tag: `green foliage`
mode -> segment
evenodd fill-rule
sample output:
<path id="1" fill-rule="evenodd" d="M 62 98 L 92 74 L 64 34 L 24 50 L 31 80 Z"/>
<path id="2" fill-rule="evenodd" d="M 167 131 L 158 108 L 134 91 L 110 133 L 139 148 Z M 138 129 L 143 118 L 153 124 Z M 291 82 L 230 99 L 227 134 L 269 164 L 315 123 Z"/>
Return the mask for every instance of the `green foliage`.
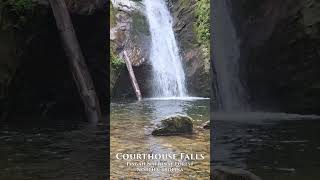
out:
<path id="1" fill-rule="evenodd" d="M 18 14 L 23 14 L 27 11 L 32 11 L 35 5 L 33 1 L 31 0 L 6 0 L 8 1 L 4 1 L 4 2 L 6 5 L 11 7 L 10 10 Z"/>
<path id="2" fill-rule="evenodd" d="M 195 12 L 196 20 L 194 24 L 194 29 L 196 33 L 197 39 L 197 40 L 201 46 L 201 48 L 204 60 L 206 70 L 209 70 L 210 66 L 210 0 L 197 0 L 196 5 Z"/>
<path id="3" fill-rule="evenodd" d="M 205 47 L 209 49 L 210 39 L 210 1 L 208 0 L 197 0 L 196 5 L 195 13 L 196 17 L 196 21 L 194 25 L 199 43 L 203 44 Z"/>
<path id="4" fill-rule="evenodd" d="M 125 63 L 124 62 L 117 54 L 115 50 L 114 44 L 110 40 L 110 64 L 112 69 L 116 71 L 118 71 L 123 67 Z M 110 28 L 114 27 L 116 24 L 116 15 L 117 11 L 113 6 L 111 3 L 110 8 Z"/>
<path id="5" fill-rule="evenodd" d="M 17 28 L 20 28 L 30 21 L 34 14 L 34 10 L 36 6 L 36 4 L 34 1 L 30 0 L 4 0 L 0 2 L 0 7 L 1 11 L 5 13 L 12 20 L 11 25 Z"/>
<path id="6" fill-rule="evenodd" d="M 125 64 L 122 59 L 111 50 L 110 58 L 111 60 L 111 65 L 113 69 L 117 70 L 117 71 L 121 69 Z"/>

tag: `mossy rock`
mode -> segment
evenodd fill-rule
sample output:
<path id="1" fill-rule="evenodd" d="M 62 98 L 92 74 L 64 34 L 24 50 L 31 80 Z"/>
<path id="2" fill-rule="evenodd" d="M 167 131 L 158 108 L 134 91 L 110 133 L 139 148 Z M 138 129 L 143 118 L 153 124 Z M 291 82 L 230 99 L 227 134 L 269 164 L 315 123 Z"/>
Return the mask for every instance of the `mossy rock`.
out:
<path id="1" fill-rule="evenodd" d="M 168 117 L 161 120 L 159 125 L 153 130 L 152 135 L 159 136 L 182 135 L 180 134 L 192 134 L 193 130 L 193 121 L 191 117 L 183 115 L 177 114 L 178 115 L 173 115 Z"/>

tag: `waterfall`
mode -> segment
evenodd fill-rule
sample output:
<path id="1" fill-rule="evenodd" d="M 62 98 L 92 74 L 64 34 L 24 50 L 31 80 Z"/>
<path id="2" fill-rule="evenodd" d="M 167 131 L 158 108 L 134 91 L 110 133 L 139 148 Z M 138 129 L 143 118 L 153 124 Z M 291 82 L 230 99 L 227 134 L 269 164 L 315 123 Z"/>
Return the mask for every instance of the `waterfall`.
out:
<path id="1" fill-rule="evenodd" d="M 187 91 L 185 85 L 185 76 L 178 48 L 173 29 L 172 18 L 165 2 L 165 0 L 144 0 L 145 9 L 147 18 L 148 19 L 151 36 L 151 42 L 150 59 L 152 67 L 153 75 L 153 96 L 158 97 L 183 97 L 187 96 Z"/>
<path id="2" fill-rule="evenodd" d="M 213 53 L 214 58 L 213 60 L 216 71 L 216 75 L 218 91 L 219 104 L 224 111 L 242 111 L 246 110 L 248 106 L 246 102 L 246 95 L 243 87 L 240 80 L 239 75 L 239 66 L 240 52 L 239 45 L 240 43 L 237 37 L 237 33 L 232 20 L 230 10 L 228 6 L 228 0 L 215 0 L 213 6 L 213 17 L 212 15 L 213 23 L 213 39 L 212 37 Z"/>

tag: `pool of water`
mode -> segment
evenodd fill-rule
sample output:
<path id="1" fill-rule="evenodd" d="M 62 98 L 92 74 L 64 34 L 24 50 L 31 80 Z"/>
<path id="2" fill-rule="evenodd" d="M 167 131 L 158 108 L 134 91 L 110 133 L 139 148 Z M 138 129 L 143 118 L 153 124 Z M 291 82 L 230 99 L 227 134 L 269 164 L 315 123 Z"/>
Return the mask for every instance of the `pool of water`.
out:
<path id="1" fill-rule="evenodd" d="M 108 146 L 108 138 L 107 134 L 109 129 L 105 121 L 93 126 L 81 118 L 69 117 L 64 119 L 28 118 L 21 117 L 16 120 L 12 120 L 8 122 L 0 122 L 0 180 L 69 180 L 73 179 L 82 180 L 88 179 L 93 180 L 107 179 L 107 163 L 106 165 Z"/>
<path id="2" fill-rule="evenodd" d="M 121 178 L 130 179 L 138 179 L 143 177 L 149 179 L 187 179 L 191 178 L 200 179 L 209 179 L 210 167 L 210 132 L 199 127 L 200 125 L 209 120 L 209 99 L 204 99 L 191 98 L 189 99 L 147 99 L 140 102 L 117 102 L 111 103 L 111 119 L 110 123 L 111 145 L 111 179 L 117 179 Z M 189 161 L 184 163 L 192 162 L 194 165 L 181 167 L 184 171 L 176 171 L 172 172 L 164 171 L 138 171 L 136 166 L 128 166 L 125 161 L 116 158 L 116 153 L 131 154 L 177 154 L 182 153 L 195 154 L 197 153 L 205 155 L 205 159 L 198 161 Z M 151 131 L 160 119 L 176 113 L 189 115 L 194 119 L 195 133 L 191 135 L 177 136 L 166 136 L 156 137 L 151 135 Z M 142 162 L 141 160 L 137 160 L 132 162 Z M 163 162 L 170 163 L 170 159 Z"/>
<path id="3" fill-rule="evenodd" d="M 320 168 L 320 135 L 319 131 L 320 123 L 319 116 L 309 115 L 304 115 L 280 113 L 263 113 L 255 112 L 253 113 L 213 113 L 212 116 L 214 127 L 213 131 L 214 137 L 212 145 L 213 151 L 214 165 L 221 165 L 249 170 L 263 179 L 270 180 L 299 180 L 303 179 L 310 180 L 316 180 L 320 179 L 320 174 L 318 171 Z"/>

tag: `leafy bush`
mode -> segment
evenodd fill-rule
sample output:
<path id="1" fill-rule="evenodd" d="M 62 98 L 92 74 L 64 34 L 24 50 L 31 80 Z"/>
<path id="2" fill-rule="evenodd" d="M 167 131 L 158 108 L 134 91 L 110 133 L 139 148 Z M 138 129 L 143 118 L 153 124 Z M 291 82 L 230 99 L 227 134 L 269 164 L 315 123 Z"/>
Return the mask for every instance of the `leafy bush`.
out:
<path id="1" fill-rule="evenodd" d="M 204 59 L 202 60 L 204 61 L 206 70 L 209 70 L 210 66 L 210 0 L 197 0 L 196 5 L 195 11 L 196 21 L 194 24 L 194 28 L 196 33 L 197 39 L 197 40 L 201 46 L 202 54 Z"/>
<path id="2" fill-rule="evenodd" d="M 209 48 L 210 40 L 210 1 L 208 0 L 197 0 L 196 5 L 195 13 L 196 17 L 196 21 L 194 25 L 197 34 L 197 38 L 199 42 L 205 46 L 205 48 Z"/>
<path id="3" fill-rule="evenodd" d="M 120 70 L 124 65 L 125 64 L 122 59 L 111 50 L 110 59 L 112 68 L 116 70 Z"/>

